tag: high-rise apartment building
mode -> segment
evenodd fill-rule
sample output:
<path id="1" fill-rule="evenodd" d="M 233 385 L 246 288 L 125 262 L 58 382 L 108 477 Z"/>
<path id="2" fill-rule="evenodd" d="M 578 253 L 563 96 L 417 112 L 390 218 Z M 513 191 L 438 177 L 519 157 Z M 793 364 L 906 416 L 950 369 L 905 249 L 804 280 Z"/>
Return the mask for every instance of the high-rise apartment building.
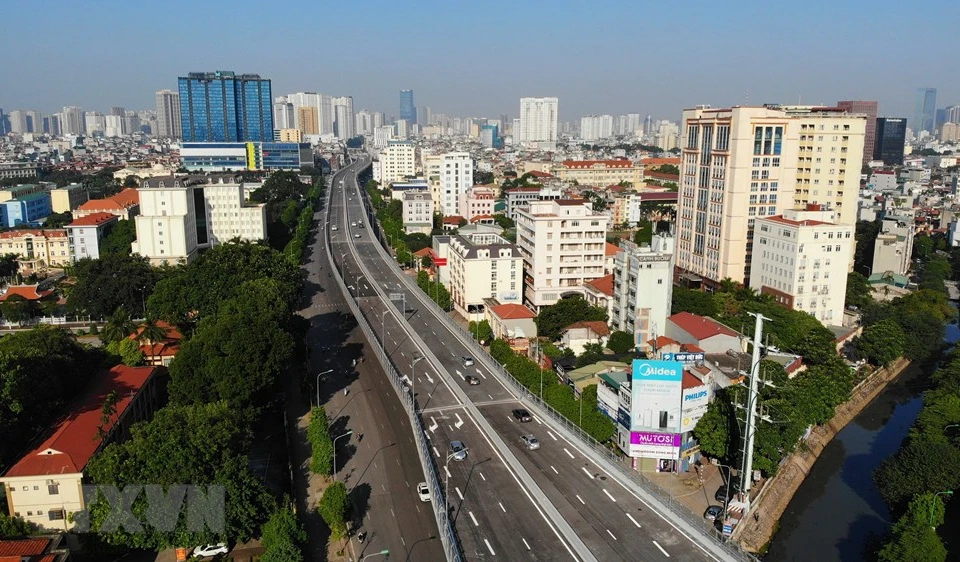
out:
<path id="1" fill-rule="evenodd" d="M 157 121 L 157 136 L 165 138 L 181 138 L 180 98 L 178 93 L 167 89 L 156 91 Z"/>
<path id="2" fill-rule="evenodd" d="M 905 118 L 897 118 L 883 117 L 877 119 L 877 127 L 873 158 L 882 161 L 888 165 L 902 165 L 906 140 L 907 123 Z"/>
<path id="3" fill-rule="evenodd" d="M 622 241 L 614 261 L 613 295 L 610 310 L 610 322 L 611 328 L 633 334 L 638 348 L 657 335 L 664 335 L 666 328 L 666 319 L 670 315 L 673 287 L 674 239 L 666 235 L 654 235 L 651 246 L 639 246 L 627 240 Z"/>
<path id="4" fill-rule="evenodd" d="M 613 128 L 614 122 L 612 115 L 590 115 L 581 118 L 581 138 L 585 141 L 593 141 L 612 137 L 614 132 Z"/>
<path id="5" fill-rule="evenodd" d="M 353 106 L 353 99 L 350 95 L 349 96 L 335 97 L 331 100 L 334 113 L 334 133 L 337 138 L 342 140 L 346 140 L 355 136 L 355 120 Z"/>
<path id="6" fill-rule="evenodd" d="M 371 113 L 365 109 L 355 114 L 355 133 L 359 135 L 368 135 L 373 133 L 373 121 Z"/>
<path id="7" fill-rule="evenodd" d="M 238 74 L 228 71 L 190 73 L 178 79 L 181 111 L 181 129 L 183 141 L 192 142 L 220 142 L 273 141 L 273 100 L 270 80 L 261 78 L 258 74 Z"/>
<path id="8" fill-rule="evenodd" d="M 953 105 L 945 108 L 944 113 L 944 122 L 955 123 L 960 123 L 960 105 Z"/>
<path id="9" fill-rule="evenodd" d="M 298 129 L 302 135 L 320 135 L 319 124 L 319 120 L 318 111 L 316 106 L 301 106 L 296 108 L 296 122 L 299 124 Z"/>
<path id="10" fill-rule="evenodd" d="M 853 114 L 861 114 L 866 115 L 866 122 L 862 163 L 865 164 L 873 159 L 874 148 L 876 137 L 876 124 L 878 113 L 878 102 L 874 101 L 855 100 L 837 101 L 837 107 Z"/>
<path id="11" fill-rule="evenodd" d="M 915 115 L 914 121 L 910 124 L 918 138 L 923 130 L 931 134 L 935 131 L 936 96 L 937 92 L 935 88 L 918 88 L 916 95 Z"/>
<path id="12" fill-rule="evenodd" d="M 537 147 L 546 149 L 555 148 L 558 135 L 558 98 L 554 97 L 535 98 L 526 97 L 520 99 L 520 107 L 519 128 L 513 132 L 514 140 L 526 146 Z"/>
<path id="13" fill-rule="evenodd" d="M 389 141 L 394 140 L 394 127 L 389 125 L 385 126 L 379 126 L 374 128 L 374 138 L 373 147 L 379 149 L 387 147 Z"/>
<path id="14" fill-rule="evenodd" d="M 524 260 L 524 301 L 538 311 L 541 307 L 554 304 L 566 294 L 584 294 L 583 282 L 603 276 L 606 257 L 606 236 L 609 219 L 607 215 L 593 211 L 589 202 L 578 199 L 562 199 L 545 201 L 535 200 L 517 210 L 517 243 Z"/>
<path id="15" fill-rule="evenodd" d="M 405 90 L 401 90 L 400 93 L 399 118 L 403 119 L 412 124 L 417 122 L 417 114 L 414 102 L 413 91 L 409 89 Z"/>
<path id="16" fill-rule="evenodd" d="M 866 116 L 849 114 L 837 108 L 764 106 L 717 109 L 702 107 L 685 111 L 681 141 L 681 183 L 678 204 L 677 239 L 677 268 L 683 280 L 698 280 L 714 286 L 726 277 L 745 284 L 750 280 L 755 220 L 764 217 L 782 214 L 785 210 L 817 203 L 834 209 L 841 224 L 854 224 Z"/>
<path id="17" fill-rule="evenodd" d="M 786 209 L 782 215 L 760 218 L 756 220 L 755 242 L 749 286 L 761 293 L 771 295 L 778 303 L 791 309 L 807 312 L 826 325 L 842 325 L 848 269 L 855 242 L 853 224 L 835 224 L 835 213 L 811 204 L 806 210 Z"/>
<path id="18" fill-rule="evenodd" d="M 95 111 L 87 111 L 84 115 L 84 130 L 89 135 L 93 135 L 96 133 L 104 133 L 106 128 L 106 122 L 105 117 L 102 113 Z"/>
<path id="19" fill-rule="evenodd" d="M 296 115 L 297 109 L 285 96 L 275 98 L 273 107 L 274 115 L 274 126 L 276 130 L 297 129 L 298 120 Z"/>
<path id="20" fill-rule="evenodd" d="M 467 190 L 473 186 L 473 179 L 474 163 L 469 153 L 465 152 L 449 152 L 441 155 L 440 184 L 440 212 L 447 217 L 460 214 L 461 199 Z"/>
<path id="21" fill-rule="evenodd" d="M 81 135 L 86 132 L 84 114 L 82 108 L 77 106 L 65 106 L 62 111 L 60 123 L 61 129 L 61 134 L 66 135 Z"/>
<path id="22" fill-rule="evenodd" d="M 380 175 L 380 185 L 387 186 L 394 182 L 401 181 L 416 175 L 416 146 L 410 141 L 388 141 L 387 146 L 379 153 Z"/>
<path id="23" fill-rule="evenodd" d="M 10 132 L 17 134 L 24 134 L 29 132 L 28 128 L 26 112 L 21 110 L 13 110 L 7 115 L 10 123 Z"/>

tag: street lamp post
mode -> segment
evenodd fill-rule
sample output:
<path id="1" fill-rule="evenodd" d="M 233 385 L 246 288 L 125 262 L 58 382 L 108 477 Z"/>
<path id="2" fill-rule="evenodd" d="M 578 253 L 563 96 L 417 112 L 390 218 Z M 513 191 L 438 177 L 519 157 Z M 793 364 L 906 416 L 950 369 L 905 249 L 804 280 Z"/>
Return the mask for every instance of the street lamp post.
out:
<path id="1" fill-rule="evenodd" d="M 932 528 L 933 526 L 933 518 L 935 501 L 932 501 L 931 501 L 929 513 L 929 523 Z M 952 496 L 954 491 L 951 490 L 947 490 L 939 492 L 934 494 L 934 500 L 935 500 L 937 496 L 941 495 Z"/>
<path id="2" fill-rule="evenodd" d="M 320 405 L 320 400 L 319 387 L 320 377 L 326 374 L 333 372 L 334 369 L 330 369 L 323 372 L 318 373 L 316 380 L 317 407 L 321 406 Z"/>
<path id="3" fill-rule="evenodd" d="M 415 415 L 417 411 L 417 405 L 415 389 L 416 376 L 415 375 L 415 364 L 426 357 L 421 356 L 420 357 L 414 358 L 411 363 L 411 390 L 413 401 L 414 411 Z"/>
<path id="4" fill-rule="evenodd" d="M 361 559 L 361 562 L 368 559 L 369 558 L 383 555 L 381 556 L 389 557 L 389 550 L 386 550 L 386 549 L 379 552 L 371 554 L 364 556 L 365 557 Z"/>
<path id="5" fill-rule="evenodd" d="M 333 441 L 333 460 L 332 473 L 334 481 L 336 481 L 336 472 L 337 468 L 336 461 L 336 441 L 341 438 L 350 435 L 354 432 L 351 430 L 337 437 Z"/>

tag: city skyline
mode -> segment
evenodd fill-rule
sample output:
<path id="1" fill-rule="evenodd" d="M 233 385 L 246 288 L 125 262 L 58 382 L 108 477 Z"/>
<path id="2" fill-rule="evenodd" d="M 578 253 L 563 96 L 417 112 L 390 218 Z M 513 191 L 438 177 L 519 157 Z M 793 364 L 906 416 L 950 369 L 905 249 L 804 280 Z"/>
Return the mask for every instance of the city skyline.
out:
<path id="1" fill-rule="evenodd" d="M 289 49 L 276 43 L 206 42 L 199 49 L 187 41 L 151 42 L 143 38 L 166 36 L 172 28 L 188 36 L 201 37 L 207 23 L 222 15 L 220 1 L 192 7 L 192 18 L 179 18 L 181 3 L 146 15 L 144 7 L 93 2 L 84 6 L 88 17 L 115 31 L 114 42 L 85 40 L 84 27 L 63 25 L 64 31 L 36 46 L 25 27 L 11 29 L 2 41 L 11 51 L 28 41 L 35 45 L 30 57 L 11 57 L 3 62 L 2 75 L 14 76 L 0 98 L 0 107 L 53 113 L 68 105 L 104 111 L 115 105 L 137 110 L 154 108 L 155 91 L 175 88 L 177 77 L 190 72 L 227 69 L 242 73 L 256 73 L 273 81 L 274 92 L 329 91 L 354 96 L 354 108 L 397 114 L 397 91 L 412 88 L 419 104 L 450 115 L 495 117 L 501 114 L 517 115 L 520 97 L 556 96 L 561 100 L 560 121 L 577 121 L 582 115 L 639 113 L 677 121 L 682 110 L 701 104 L 716 106 L 792 103 L 831 104 L 840 99 L 878 100 L 881 116 L 913 117 L 917 87 L 937 87 L 939 104 L 944 107 L 960 102 L 960 77 L 948 73 L 951 36 L 944 18 L 923 18 L 922 25 L 928 32 L 901 45 L 872 30 L 921 23 L 921 14 L 901 9 L 863 11 L 862 2 L 829 6 L 829 19 L 814 5 L 804 12 L 766 5 L 762 14 L 746 5 L 725 8 L 702 20 L 683 16 L 665 6 L 642 7 L 624 3 L 613 6 L 617 21 L 658 22 L 631 30 L 609 26 L 610 9 L 599 15 L 577 4 L 554 5 L 549 12 L 533 6 L 493 3 L 484 8 L 510 15 L 503 25 L 485 28 L 485 41 L 466 41 L 453 24 L 478 15 L 465 7 L 426 2 L 389 18 L 371 17 L 378 10 L 393 13 L 388 4 L 374 1 L 360 6 L 338 6 L 338 16 L 364 21 L 362 37 L 331 35 L 315 43 L 325 53 L 318 59 L 313 48 Z M 304 3 L 287 7 L 299 17 L 282 19 L 285 37 L 317 35 L 315 20 L 328 15 L 318 6 Z M 400 49 L 385 49 L 370 37 L 388 38 L 398 27 L 420 25 L 429 20 L 432 24 L 425 41 L 403 43 Z M 541 23 L 524 31 L 524 44 L 538 46 L 524 57 L 502 56 L 512 51 L 485 47 L 519 42 L 513 22 L 528 19 Z M 281 14 L 238 10 L 233 16 L 238 29 L 279 25 Z M 29 4 L 18 2 L 8 9 L 10 19 L 29 18 Z M 606 82 L 582 69 L 609 70 Z M 925 7 L 926 13 L 951 7 L 942 1 Z M 883 69 L 853 61 L 883 60 Z M 568 28 L 576 41 L 555 32 Z M 50 10 L 59 18 L 67 17 L 68 10 Z M 779 24 L 786 17 L 791 18 L 790 30 Z M 639 48 L 635 35 L 642 32 L 644 46 Z M 326 61 L 347 60 L 332 68 Z M 113 48 L 127 42 L 136 48 Z M 682 24 L 684 41 L 676 41 Z M 684 12 L 697 14 L 697 4 Z"/>

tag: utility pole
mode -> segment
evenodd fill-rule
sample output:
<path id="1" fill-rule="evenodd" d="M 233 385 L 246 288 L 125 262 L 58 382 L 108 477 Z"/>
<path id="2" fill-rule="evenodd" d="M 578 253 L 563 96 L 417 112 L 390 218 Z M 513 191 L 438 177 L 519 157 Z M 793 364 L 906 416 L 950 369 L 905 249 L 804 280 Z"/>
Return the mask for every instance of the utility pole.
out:
<path id="1" fill-rule="evenodd" d="M 747 408 L 745 424 L 743 461 L 741 473 L 741 490 L 749 509 L 749 495 L 752 478 L 753 452 L 756 429 L 758 421 L 757 408 L 757 402 L 759 395 L 759 365 L 761 358 L 761 348 L 763 321 L 769 319 L 760 314 L 749 313 L 756 318 L 751 362 L 749 394 L 747 400 Z"/>

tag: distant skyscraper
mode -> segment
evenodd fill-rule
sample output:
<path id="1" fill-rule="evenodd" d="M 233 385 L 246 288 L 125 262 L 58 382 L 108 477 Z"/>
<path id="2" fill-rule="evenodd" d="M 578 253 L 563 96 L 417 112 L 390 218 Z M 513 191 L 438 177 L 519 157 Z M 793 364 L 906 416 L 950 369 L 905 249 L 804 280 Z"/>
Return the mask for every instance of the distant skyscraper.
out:
<path id="1" fill-rule="evenodd" d="M 288 129 L 297 129 L 296 109 L 293 104 L 289 102 L 286 97 L 281 96 L 275 99 L 274 106 L 274 127 L 279 130 Z"/>
<path id="2" fill-rule="evenodd" d="M 23 134 L 29 132 L 28 129 L 26 112 L 19 110 L 14 110 L 9 113 L 10 131 L 15 134 Z"/>
<path id="3" fill-rule="evenodd" d="M 124 117 L 126 113 L 125 108 L 120 106 L 112 106 L 109 115 L 114 116 Z"/>
<path id="4" fill-rule="evenodd" d="M 106 127 L 106 122 L 105 117 L 102 113 L 95 111 L 87 111 L 84 115 L 84 129 L 88 135 L 92 135 L 96 133 L 105 133 Z"/>
<path id="5" fill-rule="evenodd" d="M 2 108 L 0 108 L 0 135 L 5 135 L 8 131 L 7 118 Z"/>
<path id="6" fill-rule="evenodd" d="M 593 141 L 611 137 L 613 134 L 613 126 L 614 120 L 611 115 L 591 115 L 582 117 L 580 126 L 581 128 L 580 136 L 585 141 Z"/>
<path id="7" fill-rule="evenodd" d="M 302 135 L 320 135 L 318 112 L 317 107 L 313 106 L 303 106 L 297 108 L 296 115 L 296 122 L 299 123 L 299 129 Z"/>
<path id="8" fill-rule="evenodd" d="M 27 123 L 27 127 L 29 132 L 34 133 L 42 133 L 42 116 L 40 112 L 32 110 L 26 111 Z"/>
<path id="9" fill-rule="evenodd" d="M 918 138 L 922 131 L 934 132 L 934 123 L 936 107 L 936 88 L 918 88 L 916 100 L 915 117 L 911 124 Z"/>
<path id="10" fill-rule="evenodd" d="M 960 105 L 955 105 L 945 108 L 945 122 L 956 123 L 960 123 Z"/>
<path id="11" fill-rule="evenodd" d="M 273 141 L 273 121 L 271 81 L 256 74 L 238 74 L 228 71 L 191 73 L 178 79 L 180 98 L 182 139 L 189 142 L 222 142 Z"/>
<path id="12" fill-rule="evenodd" d="M 334 133 L 336 137 L 342 140 L 346 140 L 355 136 L 355 119 L 353 107 L 353 100 L 351 96 L 343 96 L 341 97 L 335 97 L 331 99 L 334 115 Z"/>
<path id="13" fill-rule="evenodd" d="M 84 124 L 84 114 L 82 108 L 77 106 L 65 106 L 62 111 L 60 124 L 62 135 L 81 135 L 85 133 Z"/>
<path id="14" fill-rule="evenodd" d="M 648 114 L 643 121 L 643 135 L 647 135 L 653 133 L 653 122 L 652 115 Z"/>
<path id="15" fill-rule="evenodd" d="M 43 119 L 43 132 L 51 135 L 58 136 L 61 134 L 60 121 L 61 113 L 56 113 L 44 118 Z"/>
<path id="16" fill-rule="evenodd" d="M 555 147 L 557 139 L 558 125 L 558 98 L 554 97 L 536 98 L 520 98 L 520 131 L 514 131 L 515 140 L 523 144 L 549 149 Z"/>
<path id="17" fill-rule="evenodd" d="M 638 113 L 631 113 L 627 115 L 626 128 L 624 132 L 625 135 L 632 136 L 642 133 L 641 126 L 642 128 L 642 116 Z"/>
<path id="18" fill-rule="evenodd" d="M 417 117 L 412 90 L 401 90 L 400 93 L 399 119 L 406 120 L 409 125 L 417 122 Z"/>
<path id="19" fill-rule="evenodd" d="M 167 89 L 156 91 L 157 119 L 157 136 L 165 138 L 181 138 L 180 97 L 178 93 Z"/>
<path id="20" fill-rule="evenodd" d="M 906 119 L 902 118 L 877 118 L 876 138 L 874 148 L 874 160 L 881 160 L 888 165 L 903 165 L 904 148 L 906 140 Z"/>
<path id="21" fill-rule="evenodd" d="M 850 113 L 867 115 L 867 119 L 864 140 L 863 163 L 867 163 L 874 158 L 874 147 L 876 139 L 876 126 L 878 111 L 878 102 L 874 101 L 850 100 L 837 102 L 838 107 Z"/>

